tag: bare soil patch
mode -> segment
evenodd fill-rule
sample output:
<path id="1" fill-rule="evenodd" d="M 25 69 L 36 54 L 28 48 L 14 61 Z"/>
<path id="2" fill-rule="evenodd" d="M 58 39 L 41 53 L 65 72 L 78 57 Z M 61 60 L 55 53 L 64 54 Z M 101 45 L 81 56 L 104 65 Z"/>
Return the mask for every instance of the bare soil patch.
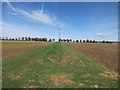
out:
<path id="1" fill-rule="evenodd" d="M 85 77 L 83 78 L 89 77 L 92 75 L 90 74 L 86 74 L 88 75 L 83 75 L 80 77 Z"/>
<path id="2" fill-rule="evenodd" d="M 54 55 L 49 55 L 48 58 L 52 63 L 55 63 L 57 60 L 58 56 Z"/>
<path id="3" fill-rule="evenodd" d="M 61 60 L 61 64 L 64 64 L 68 62 L 72 57 L 73 56 L 66 55 L 68 56 L 63 56 L 63 59 Z"/>
<path id="4" fill-rule="evenodd" d="M 21 73 L 17 75 L 14 74 L 16 73 L 10 72 L 8 73 L 6 73 L 8 77 L 12 79 L 12 80 L 17 79 L 21 79 L 23 77 L 21 77 L 23 73 Z"/>
<path id="5" fill-rule="evenodd" d="M 35 49 L 38 48 L 51 44 L 51 42 L 39 42 L 35 41 L 37 42 L 29 41 L 2 41 L 2 57 L 3 59 L 6 58 L 14 56 L 27 52 Z"/>
<path id="6" fill-rule="evenodd" d="M 93 88 L 99 88 L 98 85 L 92 85 L 94 86 L 90 86 Z"/>
<path id="7" fill-rule="evenodd" d="M 82 54 L 83 54 L 89 58 L 94 60 L 99 63 L 105 65 L 106 68 L 107 66 L 107 68 L 116 72 L 118 72 L 118 43 L 107 44 L 101 43 L 63 43 L 65 44 L 69 47 L 73 49 L 74 49 Z"/>
<path id="8" fill-rule="evenodd" d="M 118 80 L 118 74 L 114 72 L 111 72 L 105 71 L 105 73 L 100 73 L 100 75 L 106 78 L 114 79 Z"/>
<path id="9" fill-rule="evenodd" d="M 30 89 L 38 88 L 38 86 L 34 85 L 36 86 L 31 85 L 33 86 L 25 85 L 28 87 L 22 87 L 25 88 L 32 88 Z"/>
<path id="10" fill-rule="evenodd" d="M 66 73 L 60 73 L 60 74 L 56 76 L 57 75 L 52 75 L 51 74 L 50 79 L 54 81 L 55 85 L 58 87 L 60 83 L 64 84 L 65 83 L 69 85 L 75 84 L 76 83 L 66 77 L 72 77 L 72 76 Z"/>

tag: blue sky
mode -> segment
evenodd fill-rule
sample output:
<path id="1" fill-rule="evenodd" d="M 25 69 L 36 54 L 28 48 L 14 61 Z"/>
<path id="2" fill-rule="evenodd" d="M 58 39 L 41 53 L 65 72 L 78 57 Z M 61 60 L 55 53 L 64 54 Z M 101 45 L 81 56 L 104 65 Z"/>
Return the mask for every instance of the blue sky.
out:
<path id="1" fill-rule="evenodd" d="M 2 36 L 5 37 L 31 37 L 40 37 L 53 38 L 58 39 L 58 32 L 57 28 L 62 28 L 61 34 L 61 38 L 76 40 L 84 39 L 101 40 L 118 40 L 118 3 L 116 2 L 96 2 L 98 3 L 92 2 L 43 2 L 6 2 L 8 3 L 4 2 L 2 4 L 2 17 L 3 29 Z"/>

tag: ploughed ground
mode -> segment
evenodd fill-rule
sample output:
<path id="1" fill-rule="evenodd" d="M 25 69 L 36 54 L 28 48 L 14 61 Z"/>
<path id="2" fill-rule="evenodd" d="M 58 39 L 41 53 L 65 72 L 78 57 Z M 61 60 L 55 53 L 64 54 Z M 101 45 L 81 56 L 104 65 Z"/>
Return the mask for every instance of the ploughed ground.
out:
<path id="1" fill-rule="evenodd" d="M 31 41 L 2 41 L 2 58 L 4 58 L 2 59 L 11 57 L 27 52 L 33 50 L 37 48 L 38 48 L 51 44 L 51 42 L 39 42 L 35 41 L 37 42 Z"/>
<path id="2" fill-rule="evenodd" d="M 106 68 L 107 66 L 107 68 L 116 72 L 118 72 L 118 43 L 107 44 L 101 43 L 74 43 L 70 42 L 72 43 L 63 43 L 65 44 L 69 47 L 81 53 L 82 54 L 83 54 L 89 58 L 94 60 L 99 63 L 105 65 Z"/>

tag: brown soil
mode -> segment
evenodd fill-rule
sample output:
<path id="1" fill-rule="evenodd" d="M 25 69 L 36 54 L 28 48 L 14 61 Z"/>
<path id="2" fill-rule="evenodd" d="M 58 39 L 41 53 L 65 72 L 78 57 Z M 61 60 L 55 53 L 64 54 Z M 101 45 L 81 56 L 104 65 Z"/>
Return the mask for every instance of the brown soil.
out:
<path id="1" fill-rule="evenodd" d="M 27 52 L 35 49 L 38 48 L 51 44 L 51 42 L 39 42 L 35 41 L 37 42 L 27 41 L 3 41 L 2 44 L 2 57 L 3 59 L 6 58 L 14 56 Z"/>
<path id="2" fill-rule="evenodd" d="M 86 55 L 88 58 L 92 59 L 101 64 L 105 65 L 106 68 L 107 66 L 107 68 L 116 72 L 118 72 L 118 43 L 107 44 L 99 43 L 63 43 L 65 44 L 71 48 L 74 49 L 82 54 Z"/>

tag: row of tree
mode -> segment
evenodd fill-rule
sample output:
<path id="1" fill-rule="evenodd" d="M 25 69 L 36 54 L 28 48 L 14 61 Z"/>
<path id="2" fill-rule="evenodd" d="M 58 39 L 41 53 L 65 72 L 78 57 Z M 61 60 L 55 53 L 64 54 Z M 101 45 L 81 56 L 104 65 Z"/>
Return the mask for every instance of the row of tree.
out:
<path id="1" fill-rule="evenodd" d="M 84 40 L 74 40 L 72 41 L 72 39 L 59 39 L 59 42 L 77 42 L 83 43 L 81 42 L 86 43 L 98 43 L 98 41 L 93 40 L 88 40 L 90 39 Z M 102 40 L 104 41 L 99 41 L 101 43 L 111 43 L 113 42 Z"/>
<path id="2" fill-rule="evenodd" d="M 49 40 L 46 38 L 40 38 L 36 37 L 36 38 L 27 37 L 23 37 L 19 38 L 21 37 L 17 38 L 9 38 L 7 37 L 3 38 L 4 37 L 0 38 L 2 40 L 18 40 L 22 41 L 20 40 L 27 41 L 43 41 L 54 42 L 56 40 L 54 39 L 49 39 Z M 99 41 L 92 40 L 86 39 L 88 40 L 79 40 L 65 39 L 61 39 L 61 38 L 57 40 L 60 42 L 78 42 L 83 43 L 81 42 L 86 43 L 97 43 Z M 104 41 L 99 42 L 102 43 L 113 43 L 108 41 L 102 40 Z"/>
<path id="3" fill-rule="evenodd" d="M 3 38 L 4 37 L 0 38 L 0 40 L 14 40 L 19 41 L 17 40 L 22 41 L 20 40 L 25 41 L 47 41 L 52 42 L 53 41 L 54 43 L 55 39 L 51 39 L 47 40 L 47 38 L 39 38 L 35 37 L 37 38 L 25 37 L 23 37 L 19 38 L 21 37 L 17 38 L 7 38 L 9 37 Z"/>

